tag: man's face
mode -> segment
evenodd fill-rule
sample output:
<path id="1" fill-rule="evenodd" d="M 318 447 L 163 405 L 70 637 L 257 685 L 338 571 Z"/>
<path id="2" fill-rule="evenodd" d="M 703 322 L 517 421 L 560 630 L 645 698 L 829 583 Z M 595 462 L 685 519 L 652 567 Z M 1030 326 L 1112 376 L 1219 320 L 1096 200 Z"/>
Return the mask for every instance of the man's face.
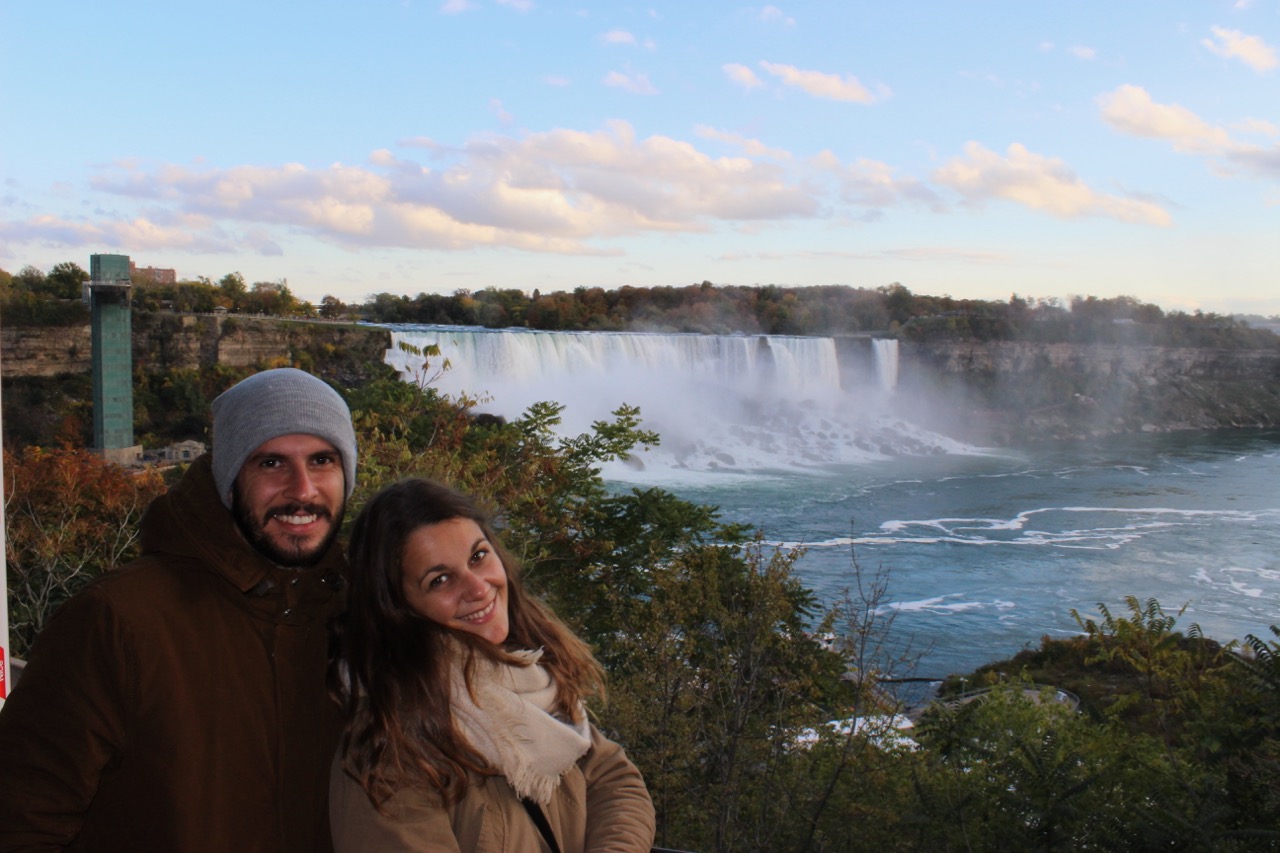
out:
<path id="1" fill-rule="evenodd" d="M 326 551 L 338 532 L 345 508 L 345 480 L 340 453 L 326 440 L 307 434 L 289 434 L 265 442 L 248 457 L 236 478 L 233 490 L 232 512 L 243 535 L 255 549 L 281 566 L 304 567 L 314 565 Z"/>

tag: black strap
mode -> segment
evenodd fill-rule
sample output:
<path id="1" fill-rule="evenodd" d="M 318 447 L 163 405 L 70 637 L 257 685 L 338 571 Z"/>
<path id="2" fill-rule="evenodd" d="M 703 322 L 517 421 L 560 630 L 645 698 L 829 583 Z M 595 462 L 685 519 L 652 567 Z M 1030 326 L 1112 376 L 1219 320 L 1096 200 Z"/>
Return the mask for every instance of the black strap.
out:
<path id="1" fill-rule="evenodd" d="M 521 802 L 541 834 L 546 841 L 552 853 L 561 853 L 557 841 L 550 825 L 541 807 L 535 801 L 525 798 L 521 798 Z"/>

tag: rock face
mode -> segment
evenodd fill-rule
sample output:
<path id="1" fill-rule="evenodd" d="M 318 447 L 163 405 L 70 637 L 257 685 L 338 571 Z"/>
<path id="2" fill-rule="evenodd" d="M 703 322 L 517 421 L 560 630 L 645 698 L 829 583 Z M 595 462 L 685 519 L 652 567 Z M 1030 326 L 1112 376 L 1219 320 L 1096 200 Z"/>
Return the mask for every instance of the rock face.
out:
<path id="1" fill-rule="evenodd" d="M 267 318 L 221 317 L 155 313 L 133 315 L 132 324 L 134 360 L 143 367 L 180 369 L 215 363 L 236 368 L 269 367 L 299 364 L 336 381 L 352 384 L 368 372 L 362 367 L 383 362 L 391 334 L 385 329 L 347 324 L 295 321 Z M 91 369 L 91 330 L 86 325 L 73 327 L 0 328 L 0 356 L 4 378 L 49 378 L 86 373 Z"/>
<path id="2" fill-rule="evenodd" d="M 995 375 L 1022 376 L 1060 372 L 1084 376 L 1111 377 L 1144 377 L 1151 382 L 1182 376 L 1203 379 L 1280 379 L 1280 349 L 1235 349 L 1110 345 L 1039 344 L 1024 342 L 984 342 L 902 343 L 903 360 L 936 372 L 955 375 Z"/>
<path id="3" fill-rule="evenodd" d="M 14 328 L 0 325 L 0 374 L 7 379 L 13 378 L 52 377 L 89 372 L 91 368 L 91 331 L 88 325 L 73 327 Z"/>
<path id="4" fill-rule="evenodd" d="M 1040 440 L 1073 439 L 1124 432 L 1280 426 L 1280 349 L 1233 349 L 947 341 L 901 344 L 900 388 L 915 400 L 938 401 L 935 407 L 921 405 L 918 412 L 925 417 L 936 407 L 935 421 L 952 426 L 951 432 L 998 443 L 1025 443 Z"/>

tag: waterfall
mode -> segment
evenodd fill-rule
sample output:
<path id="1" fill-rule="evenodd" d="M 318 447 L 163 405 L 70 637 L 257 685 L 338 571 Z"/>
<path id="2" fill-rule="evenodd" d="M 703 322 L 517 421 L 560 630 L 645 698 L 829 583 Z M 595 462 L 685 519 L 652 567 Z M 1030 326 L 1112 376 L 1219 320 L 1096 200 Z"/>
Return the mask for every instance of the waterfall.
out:
<path id="1" fill-rule="evenodd" d="M 899 354 L 898 343 L 897 339 L 873 339 L 873 349 L 877 374 L 880 383 L 880 387 L 883 391 L 891 393 L 896 389 L 898 380 L 899 366 L 898 358 Z"/>
<path id="2" fill-rule="evenodd" d="M 478 400 L 475 410 L 513 418 L 539 400 L 563 404 L 562 428 L 565 435 L 581 434 L 623 404 L 639 406 L 644 426 L 661 434 L 662 446 L 642 457 L 646 468 L 698 470 L 758 470 L 854 462 L 903 453 L 902 442 L 912 440 L 900 423 L 888 428 L 880 421 L 883 392 L 877 388 L 843 389 L 834 339 L 821 337 L 539 331 L 449 326 L 394 325 L 386 361 L 408 379 L 416 379 L 424 363 L 400 349 L 401 342 L 421 348 L 437 344 L 442 355 L 429 361 L 426 370 L 439 392 Z"/>
<path id="3" fill-rule="evenodd" d="M 441 390 L 475 393 L 512 384 L 540 388 L 579 383 L 590 385 L 602 378 L 622 394 L 615 379 L 622 375 L 632 382 L 626 394 L 669 388 L 674 379 L 730 388 L 739 393 L 765 391 L 790 397 L 839 392 L 840 378 L 833 339 L 774 336 L 566 332 L 548 332 L 518 329 L 495 330 L 449 326 L 401 326 L 393 328 L 393 350 L 388 353 L 388 362 L 403 372 L 408 365 L 398 345 L 403 342 L 418 346 L 437 343 L 452 366 L 441 382 Z"/>

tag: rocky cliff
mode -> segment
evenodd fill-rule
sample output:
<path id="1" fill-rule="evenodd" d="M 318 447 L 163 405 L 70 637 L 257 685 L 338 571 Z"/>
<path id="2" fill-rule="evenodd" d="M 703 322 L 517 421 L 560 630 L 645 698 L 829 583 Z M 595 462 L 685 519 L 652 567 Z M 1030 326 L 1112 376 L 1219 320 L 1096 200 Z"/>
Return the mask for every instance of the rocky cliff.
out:
<path id="1" fill-rule="evenodd" d="M 18 378 L 53 377 L 89 372 L 91 365 L 91 328 L 87 325 L 72 327 L 18 327 L 0 326 L 0 374 L 7 380 Z"/>
<path id="2" fill-rule="evenodd" d="M 922 401 L 919 412 L 927 417 L 932 409 L 947 414 L 933 416 L 934 423 L 950 426 L 950 432 L 1000 443 L 1022 443 L 1040 440 L 1073 439 L 1123 432 L 1280 426 L 1280 348 L 1234 349 L 948 341 L 900 344 L 900 387 L 910 398 Z"/>
<path id="3" fill-rule="evenodd" d="M 391 334 L 385 329 L 348 324 L 292 321 L 270 318 L 218 317 L 139 312 L 132 317 L 133 360 L 142 368 L 134 389 L 135 433 L 148 448 L 183 439 L 206 440 L 209 401 L 239 374 L 276 366 L 300 366 L 342 387 L 354 388 L 390 371 L 384 361 Z M 92 442 L 91 332 L 88 325 L 69 327 L 0 327 L 0 371 L 4 384 L 4 441 L 7 448 L 71 441 L 87 445 Z"/>
<path id="4" fill-rule="evenodd" d="M 368 365 L 380 365 L 390 344 L 390 333 L 385 329 L 347 324 L 256 318 L 151 313 L 132 316 L 133 353 L 136 362 L 145 367 L 181 369 L 217 364 L 233 368 L 243 368 L 300 365 L 341 384 L 354 384 L 368 374 Z M 21 378 L 50 378 L 87 373 L 91 370 L 91 333 L 88 325 L 71 327 L 0 327 L 0 370 L 6 381 Z"/>

